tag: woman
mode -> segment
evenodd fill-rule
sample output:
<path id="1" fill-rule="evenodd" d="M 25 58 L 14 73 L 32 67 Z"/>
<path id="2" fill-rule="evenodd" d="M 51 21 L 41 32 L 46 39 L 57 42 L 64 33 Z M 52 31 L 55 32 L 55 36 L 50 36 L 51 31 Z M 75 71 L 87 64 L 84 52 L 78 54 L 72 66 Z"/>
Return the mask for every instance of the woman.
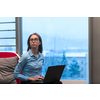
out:
<path id="1" fill-rule="evenodd" d="M 25 84 L 36 83 L 34 84 L 38 83 L 42 83 L 42 81 L 44 78 L 43 74 L 42 73 L 42 67 L 44 62 L 44 58 L 42 52 L 42 48 L 43 50 L 42 45 L 42 40 L 39 34 L 35 33 L 34 33 L 30 35 L 27 42 L 28 46 L 27 52 L 23 55 L 21 57 L 19 60 L 19 62 L 16 67 L 14 72 L 14 76 L 16 79 L 20 79 L 21 80 L 21 84 Z M 21 70 L 22 72 L 24 73 L 20 74 Z"/>

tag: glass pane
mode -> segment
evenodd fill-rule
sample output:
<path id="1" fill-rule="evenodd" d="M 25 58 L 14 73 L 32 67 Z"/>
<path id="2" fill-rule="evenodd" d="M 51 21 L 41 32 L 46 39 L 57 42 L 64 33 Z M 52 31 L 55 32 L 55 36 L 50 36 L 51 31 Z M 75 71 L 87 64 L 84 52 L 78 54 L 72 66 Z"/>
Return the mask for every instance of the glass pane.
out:
<path id="1" fill-rule="evenodd" d="M 12 52 L 16 52 L 16 47 L 0 47 L 0 51 L 3 52 L 3 51 Z"/>
<path id="2" fill-rule="evenodd" d="M 16 45 L 16 40 L 14 39 L 0 39 L 0 45 Z"/>
<path id="3" fill-rule="evenodd" d="M 15 22 L 15 17 L 0 17 L 0 22 Z"/>
<path id="4" fill-rule="evenodd" d="M 0 38 L 7 37 L 16 37 L 16 31 L 2 31 L 4 32 L 0 32 Z"/>
<path id="5" fill-rule="evenodd" d="M 16 28 L 15 25 L 15 17 L 0 17 L 0 44 L 0 51 L 11 51 L 16 52 L 16 31 L 15 28 Z M 11 29 L 15 30 L 15 31 L 6 31 L 5 30 L 13 30 Z M 7 39 L 9 38 L 14 38 L 12 39 Z M 1 31 L 2 30 L 4 30 L 4 31 Z"/>
<path id="6" fill-rule="evenodd" d="M 8 23 L 6 24 L 0 24 L 0 30 L 15 30 L 15 23 Z"/>
<path id="7" fill-rule="evenodd" d="M 27 50 L 27 40 L 29 35 L 35 32 L 36 32 L 41 35 L 43 42 L 43 53 L 45 58 L 44 67 L 43 65 L 44 71 L 43 69 L 44 74 L 46 73 L 48 66 L 58 65 L 62 65 L 65 64 L 66 66 L 63 73 L 61 78 L 63 79 L 70 80 L 86 80 L 88 84 L 88 79 L 89 75 L 88 70 L 88 18 L 86 17 L 23 17 L 23 38 L 23 52 L 24 54 Z"/>

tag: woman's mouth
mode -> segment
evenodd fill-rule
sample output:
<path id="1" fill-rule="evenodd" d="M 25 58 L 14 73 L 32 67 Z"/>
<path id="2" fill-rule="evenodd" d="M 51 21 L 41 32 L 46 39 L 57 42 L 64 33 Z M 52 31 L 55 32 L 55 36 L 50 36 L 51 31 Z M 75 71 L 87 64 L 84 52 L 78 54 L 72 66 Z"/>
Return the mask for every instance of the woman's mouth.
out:
<path id="1" fill-rule="evenodd" d="M 36 44 L 31 44 L 34 46 Z"/>

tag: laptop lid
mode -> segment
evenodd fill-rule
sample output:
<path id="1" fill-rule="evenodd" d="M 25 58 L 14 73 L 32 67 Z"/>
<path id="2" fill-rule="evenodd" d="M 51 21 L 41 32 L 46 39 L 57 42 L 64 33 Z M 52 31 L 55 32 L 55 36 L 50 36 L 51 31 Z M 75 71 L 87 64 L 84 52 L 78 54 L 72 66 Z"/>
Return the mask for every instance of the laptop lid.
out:
<path id="1" fill-rule="evenodd" d="M 46 73 L 45 77 L 43 81 L 43 83 L 53 83 L 60 80 L 62 74 L 65 67 L 65 65 L 57 65 L 55 66 L 49 66 Z"/>

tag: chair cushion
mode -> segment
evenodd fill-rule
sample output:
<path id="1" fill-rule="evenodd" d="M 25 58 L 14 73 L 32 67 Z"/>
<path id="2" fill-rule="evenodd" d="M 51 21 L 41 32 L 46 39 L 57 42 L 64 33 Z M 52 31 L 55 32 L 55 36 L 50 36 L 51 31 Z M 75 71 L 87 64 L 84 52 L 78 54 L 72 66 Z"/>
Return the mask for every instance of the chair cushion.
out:
<path id="1" fill-rule="evenodd" d="M 4 58 L 0 58 L 0 84 L 16 84 L 16 80 L 13 76 L 14 70 L 17 64 L 18 59 L 17 55 L 16 57 Z"/>

